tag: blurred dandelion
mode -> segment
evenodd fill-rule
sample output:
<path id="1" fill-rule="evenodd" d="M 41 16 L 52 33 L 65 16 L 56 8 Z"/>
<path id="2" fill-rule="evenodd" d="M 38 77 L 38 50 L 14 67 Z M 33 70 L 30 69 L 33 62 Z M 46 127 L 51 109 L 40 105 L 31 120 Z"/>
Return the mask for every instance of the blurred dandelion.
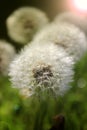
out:
<path id="1" fill-rule="evenodd" d="M 77 86 L 80 88 L 84 88 L 86 86 L 86 82 L 85 79 L 81 78 L 79 80 L 78 78 Z"/>
<path id="2" fill-rule="evenodd" d="M 9 75 L 13 84 L 13 86 L 20 89 L 20 93 L 21 92 L 25 94 L 23 95 L 30 96 L 33 94 L 37 95 L 40 92 L 46 92 L 50 94 L 61 95 L 65 93 L 70 87 L 70 84 L 68 83 L 72 82 L 73 78 L 73 67 L 74 61 L 73 63 L 73 58 L 69 56 L 68 55 L 64 50 L 64 49 L 59 46 L 60 47 L 56 47 L 58 46 L 50 42 L 46 43 L 40 44 L 33 43 L 27 46 L 15 59 L 10 66 Z"/>
<path id="3" fill-rule="evenodd" d="M 59 45 L 65 49 L 65 51 L 66 51 L 71 55 L 73 56 L 75 60 L 79 60 L 83 55 L 87 49 L 87 43 L 85 35 L 82 31 L 80 31 L 78 27 L 77 27 L 72 24 L 67 23 L 63 22 L 59 22 L 51 24 L 44 29 L 43 29 L 34 37 L 34 41 L 41 43 L 42 41 L 47 42 L 51 41 L 52 42 L 55 44 Z"/>
<path id="4" fill-rule="evenodd" d="M 6 41 L 2 40 L 0 40 L 0 75 L 7 75 L 8 72 L 8 68 L 10 63 L 13 59 L 15 55 L 16 52 L 15 51 L 14 47 Z"/>
<path id="5" fill-rule="evenodd" d="M 74 13 L 70 12 L 63 12 L 65 13 L 60 13 L 59 15 L 55 17 L 54 22 L 56 23 L 60 21 L 63 22 L 71 23 L 80 28 L 86 35 L 87 37 L 87 18 L 82 16 L 83 15 L 78 15 Z"/>
<path id="6" fill-rule="evenodd" d="M 20 8 L 12 13 L 7 19 L 6 22 L 8 33 L 9 36 L 15 41 L 20 43 L 21 44 L 25 44 L 31 40 L 32 40 L 33 37 L 36 32 L 43 27 L 48 23 L 48 19 L 45 13 L 42 11 L 38 9 L 31 7 L 24 7 Z"/>

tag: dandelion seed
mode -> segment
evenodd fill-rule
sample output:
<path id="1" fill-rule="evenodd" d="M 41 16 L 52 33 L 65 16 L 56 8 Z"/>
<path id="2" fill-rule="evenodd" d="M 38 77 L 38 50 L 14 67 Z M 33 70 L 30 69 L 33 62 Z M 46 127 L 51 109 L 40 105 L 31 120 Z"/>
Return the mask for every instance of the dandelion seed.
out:
<path id="1" fill-rule="evenodd" d="M 40 44 L 33 44 L 33 43 L 25 47 L 25 48 L 16 58 L 12 63 L 10 66 L 10 70 L 9 75 L 11 77 L 11 81 L 13 84 L 13 86 L 19 88 L 19 90 L 27 96 L 32 96 L 30 95 L 36 94 L 36 95 L 41 92 L 49 92 L 49 94 L 61 95 L 65 93 L 70 87 L 69 83 L 72 82 L 73 78 L 73 63 L 74 65 L 73 58 L 69 56 L 68 55 L 59 45 L 59 49 L 55 44 L 52 43 Z"/>
<path id="2" fill-rule="evenodd" d="M 44 29 L 43 29 L 34 37 L 34 41 L 37 42 L 42 43 L 43 41 L 45 42 L 49 42 L 49 41 L 54 43 L 55 44 L 59 45 L 65 49 L 65 51 L 66 51 L 72 56 L 73 56 L 76 61 L 80 59 L 83 56 L 87 49 L 87 41 L 85 35 L 82 31 L 79 30 L 79 28 L 71 24 L 62 22 L 57 22 L 57 24 L 51 24 Z"/>
<path id="3" fill-rule="evenodd" d="M 15 41 L 20 43 L 21 44 L 25 44 L 30 41 L 31 41 L 36 32 L 43 27 L 48 23 L 48 19 L 45 13 L 42 11 L 38 9 L 31 7 L 23 7 L 21 8 L 20 8 L 12 13 L 7 19 L 6 23 L 8 32 L 8 34 L 11 38 L 12 39 Z"/>

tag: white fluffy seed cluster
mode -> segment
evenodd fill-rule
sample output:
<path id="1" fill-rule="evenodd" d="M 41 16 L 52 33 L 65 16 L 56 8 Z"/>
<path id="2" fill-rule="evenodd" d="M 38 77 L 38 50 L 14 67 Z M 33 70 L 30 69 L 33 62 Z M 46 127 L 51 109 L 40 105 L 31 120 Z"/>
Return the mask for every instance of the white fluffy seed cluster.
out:
<path id="1" fill-rule="evenodd" d="M 56 23 L 53 23 L 49 25 L 45 28 L 40 31 L 34 38 L 34 41 L 41 43 L 42 41 L 46 42 L 50 42 L 49 41 L 54 43 L 55 44 L 59 45 L 64 48 L 66 52 L 67 52 L 72 56 L 74 57 L 75 61 L 79 60 L 83 55 L 87 49 L 87 43 L 85 35 L 80 29 L 72 24 L 64 22 L 60 22 L 60 21 Z"/>
<path id="2" fill-rule="evenodd" d="M 46 92 L 50 94 L 53 94 L 57 96 L 59 95 L 63 95 L 70 87 L 70 82 L 74 81 L 73 80 L 73 76 L 74 72 L 73 67 L 75 62 L 77 61 L 83 56 L 87 49 L 87 43 L 85 35 L 79 28 L 71 23 L 65 21 L 59 20 L 59 21 L 51 23 L 52 24 L 47 25 L 44 29 L 40 30 L 34 38 L 33 42 L 25 47 L 21 52 L 15 59 L 10 66 L 9 71 L 9 75 L 12 83 L 14 87 L 19 89 L 21 94 L 26 96 L 28 97 L 32 95 L 37 95 Z"/>
<path id="3" fill-rule="evenodd" d="M 50 94 L 52 93 L 56 95 L 61 95 L 65 93 L 70 87 L 69 83 L 72 82 L 73 78 L 73 67 L 74 61 L 73 63 L 73 58 L 69 56 L 68 55 L 64 50 L 63 48 L 54 44 L 50 42 L 45 42 L 41 44 L 39 44 L 33 43 L 27 46 L 15 59 L 10 66 L 10 70 L 9 75 L 11 78 L 11 82 L 12 82 L 14 87 L 19 88 L 20 92 L 24 95 L 29 96 L 34 95 L 32 94 L 38 95 L 39 92 L 50 92 Z"/>
<path id="4" fill-rule="evenodd" d="M 33 37 L 36 33 L 36 32 L 47 24 L 49 20 L 48 19 L 45 13 L 42 11 L 33 7 L 24 7 L 20 8 L 15 11 L 7 18 L 6 22 L 8 34 L 10 37 L 12 39 L 17 42 L 21 44 L 25 44 L 30 41 L 31 41 Z"/>
<path id="5" fill-rule="evenodd" d="M 61 22 L 65 22 L 74 24 L 76 26 L 82 30 L 86 35 L 87 37 L 87 18 L 85 17 L 80 16 L 82 15 L 76 15 L 75 13 L 69 12 L 63 12 L 65 13 L 60 13 L 60 14 L 56 16 L 54 20 L 55 24 L 60 21 Z"/>
<path id="6" fill-rule="evenodd" d="M 9 65 L 13 59 L 16 53 L 14 47 L 10 44 L 7 42 L 3 40 L 0 40 L 0 75 L 7 75 L 8 73 L 8 69 Z"/>

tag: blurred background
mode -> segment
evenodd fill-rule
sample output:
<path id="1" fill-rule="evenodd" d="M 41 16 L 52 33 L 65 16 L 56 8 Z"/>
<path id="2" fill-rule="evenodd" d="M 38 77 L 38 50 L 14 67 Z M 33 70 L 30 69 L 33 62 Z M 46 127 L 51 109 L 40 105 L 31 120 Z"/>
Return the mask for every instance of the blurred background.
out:
<path id="1" fill-rule="evenodd" d="M 65 130 L 87 130 L 87 54 L 85 54 L 85 56 L 77 63 L 75 67 L 75 71 L 74 80 L 72 84 L 72 88 L 67 94 L 62 97 L 60 97 L 57 99 L 48 99 L 48 102 L 42 101 L 43 102 L 36 100 L 38 99 L 27 99 L 19 95 L 18 90 L 13 89 L 9 80 L 8 77 L 0 76 L 0 130 L 48 130 L 51 128 L 53 121 L 53 117 L 58 114 L 62 113 L 65 117 L 66 121 L 65 128 Z M 6 24 L 5 22 L 8 16 L 15 10 L 20 7 L 25 6 L 33 6 L 38 8 L 46 12 L 51 21 L 52 21 L 54 17 L 58 14 L 62 12 L 69 11 L 74 12 L 76 11 L 74 7 L 72 5 L 70 0 L 12 0 L 4 0 L 0 1 L 0 38 L 10 41 L 9 37 L 8 37 L 6 28 Z M 87 15 L 85 11 L 85 18 L 86 16 Z M 78 10 L 76 13 L 79 14 Z"/>
<path id="2" fill-rule="evenodd" d="M 33 6 L 41 9 L 45 11 L 48 15 L 50 19 L 53 19 L 54 16 L 59 13 L 63 11 L 70 10 L 70 5 L 69 7 L 67 3 L 70 3 L 66 1 L 69 1 L 67 0 L 60 0 L 62 1 L 58 0 L 13 0 L 15 1 L 7 0 L 9 1 L 4 0 L 0 2 L 0 37 L 5 37 L 7 36 L 6 33 L 5 21 L 8 16 L 16 9 L 22 6 Z"/>
<path id="3" fill-rule="evenodd" d="M 13 1 L 9 0 L 8 1 L 4 0 L 0 2 L 0 37 L 6 37 L 6 33 L 5 22 L 6 19 L 13 11 L 22 6 L 31 6 L 36 7 L 46 12 L 49 18 L 52 20 L 56 15 L 57 14 L 61 12 L 67 11 L 71 11 L 74 12 L 74 10 L 76 14 L 77 13 L 80 11 L 77 11 L 73 3 L 74 0 L 60 0 L 62 1 L 58 0 L 17 0 Z M 87 15 L 87 13 L 84 14 Z"/>

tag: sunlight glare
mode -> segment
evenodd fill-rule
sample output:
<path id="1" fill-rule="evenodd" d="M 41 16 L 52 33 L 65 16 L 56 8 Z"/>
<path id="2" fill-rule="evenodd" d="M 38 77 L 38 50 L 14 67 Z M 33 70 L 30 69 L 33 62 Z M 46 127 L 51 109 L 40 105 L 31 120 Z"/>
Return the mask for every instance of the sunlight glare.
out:
<path id="1" fill-rule="evenodd" d="M 75 7 L 82 11 L 87 11 L 87 0 L 74 0 L 74 3 Z"/>

